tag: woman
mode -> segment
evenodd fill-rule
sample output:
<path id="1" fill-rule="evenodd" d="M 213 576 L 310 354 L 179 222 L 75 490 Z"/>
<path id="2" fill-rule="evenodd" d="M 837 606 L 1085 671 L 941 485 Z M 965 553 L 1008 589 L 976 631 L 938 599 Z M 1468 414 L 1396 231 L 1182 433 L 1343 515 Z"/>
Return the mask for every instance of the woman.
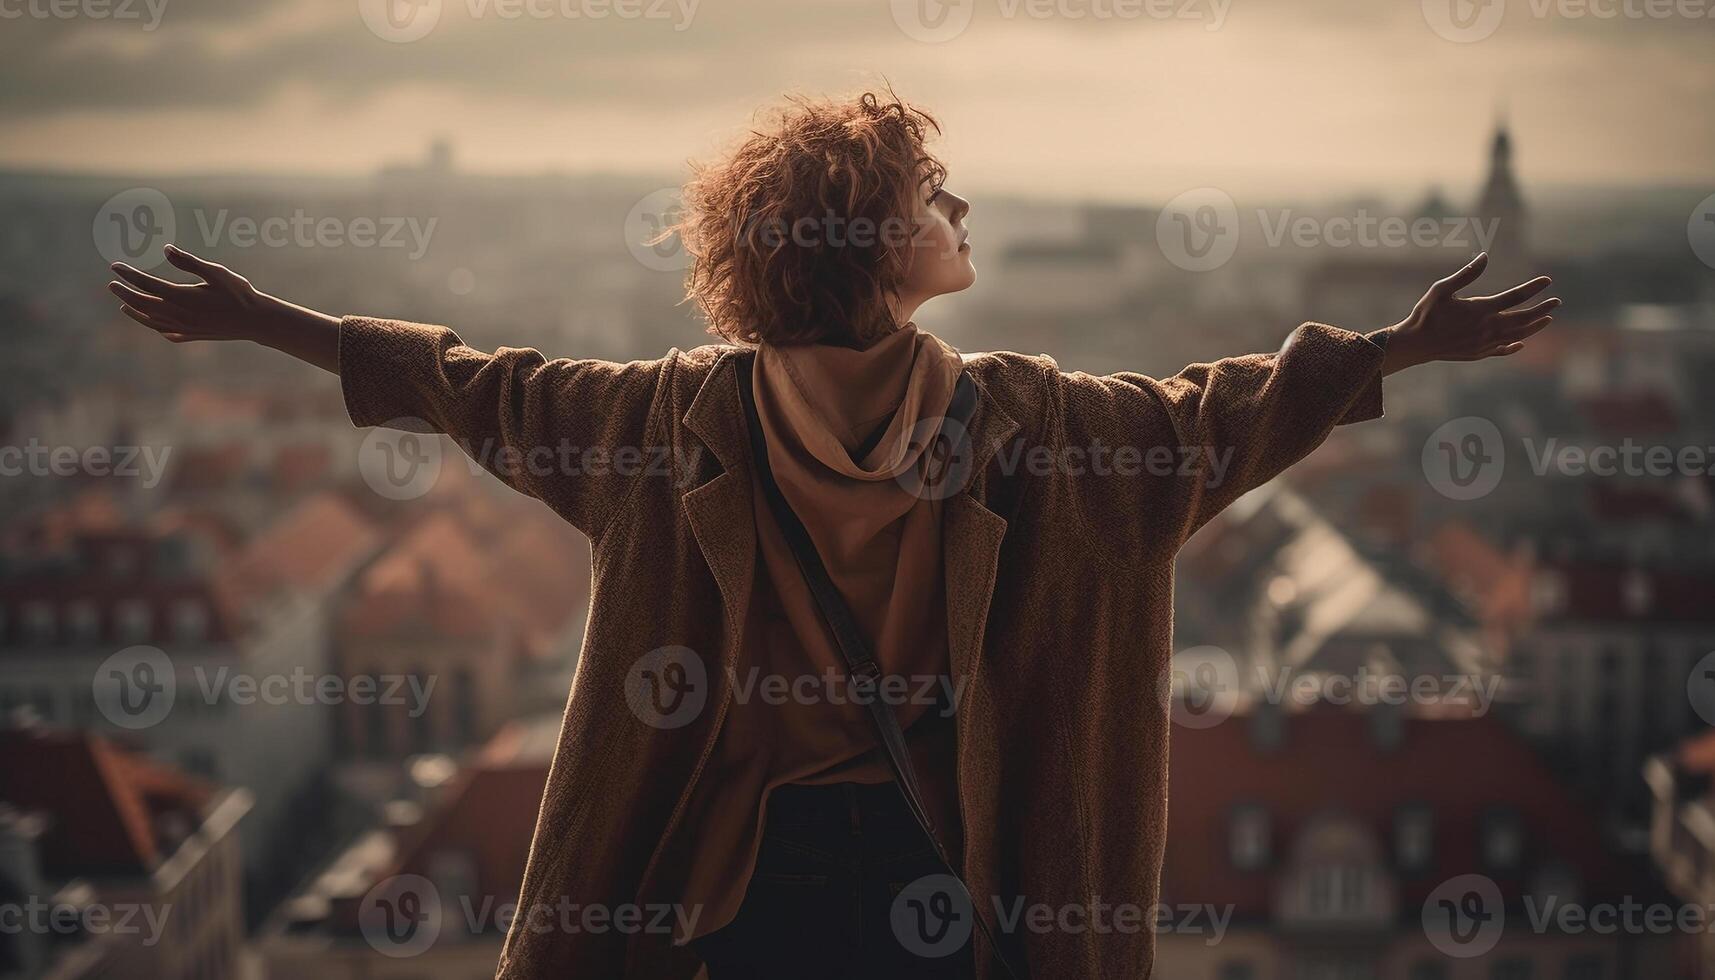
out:
<path id="1" fill-rule="evenodd" d="M 1480 299 L 1454 295 L 1481 275 L 1486 255 L 1433 286 L 1404 320 L 1368 334 L 1307 322 L 1276 352 L 1194 365 L 1171 379 L 1061 372 L 1048 356 L 960 355 L 914 322 L 922 303 L 975 282 L 966 201 L 944 187 L 945 169 L 924 147 L 934 120 L 895 99 L 868 94 L 848 101 L 797 101 L 688 185 L 681 235 L 694 260 L 687 287 L 724 343 L 630 363 L 544 358 L 533 350 L 474 351 L 443 327 L 321 314 L 259 292 L 238 274 L 169 246 L 168 261 L 203 281 L 183 286 L 116 264 L 123 312 L 172 341 L 250 339 L 337 373 L 354 423 L 430 427 L 470 446 L 505 447 L 481 456 L 512 487 L 540 498 L 592 539 L 593 583 L 588 630 L 499 976 L 691 977 L 704 962 L 711 976 L 1146 976 L 1164 833 L 1167 726 L 1159 698 L 1169 663 L 1173 555 L 1186 538 L 1230 502 L 1311 451 L 1336 424 L 1379 417 L 1382 376 L 1419 363 L 1510 355 L 1550 321 L 1544 277 Z M 613 466 L 554 466 L 565 448 L 600 451 Z M 873 653 L 883 684 L 861 687 L 852 647 Z M 671 929 L 620 911 L 673 907 Z M 565 908 L 610 912 L 598 929 Z M 888 752 L 888 716 L 904 735 Z"/>

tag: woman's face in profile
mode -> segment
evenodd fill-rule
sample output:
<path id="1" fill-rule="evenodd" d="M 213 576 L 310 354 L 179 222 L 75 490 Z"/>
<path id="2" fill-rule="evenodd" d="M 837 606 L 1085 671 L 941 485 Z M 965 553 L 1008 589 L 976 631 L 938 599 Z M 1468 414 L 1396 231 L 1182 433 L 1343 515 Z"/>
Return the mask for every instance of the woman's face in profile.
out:
<path id="1" fill-rule="evenodd" d="M 920 198 L 914 218 L 910 268 L 901 292 L 916 297 L 921 301 L 935 296 L 964 290 L 974 284 L 976 273 L 971 258 L 971 247 L 964 221 L 971 203 L 943 187 L 931 197 Z"/>

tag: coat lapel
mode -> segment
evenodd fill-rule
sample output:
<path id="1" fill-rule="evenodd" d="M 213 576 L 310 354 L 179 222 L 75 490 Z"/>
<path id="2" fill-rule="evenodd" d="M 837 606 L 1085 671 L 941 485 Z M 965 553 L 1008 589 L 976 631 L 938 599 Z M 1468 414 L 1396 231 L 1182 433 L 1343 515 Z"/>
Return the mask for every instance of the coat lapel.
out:
<path id="1" fill-rule="evenodd" d="M 978 403 L 969 425 L 971 462 L 966 488 L 947 499 L 942 526 L 950 666 L 954 676 L 955 690 L 969 690 L 981 658 L 986 622 L 998 569 L 999 557 L 1008 522 L 979 500 L 981 476 L 999 448 L 1007 443 L 1019 429 L 1019 423 L 1004 412 L 980 384 Z"/>
<path id="2" fill-rule="evenodd" d="M 682 421 L 704 444 L 722 465 L 720 474 L 684 492 L 681 502 L 703 555 L 717 583 L 727 612 L 727 641 L 722 670 L 738 647 L 745 613 L 748 608 L 755 570 L 756 540 L 747 431 L 738 392 L 735 359 L 754 355 L 737 349 L 721 358 L 701 385 Z"/>
<path id="3" fill-rule="evenodd" d="M 683 505 L 701 550 L 719 588 L 728 613 L 726 659 L 736 653 L 754 579 L 756 531 L 752 504 L 748 438 L 737 390 L 736 358 L 755 356 L 751 351 L 736 350 L 720 359 L 700 388 L 682 421 L 719 460 L 723 472 L 683 493 Z M 979 401 L 970 422 L 971 481 L 945 501 L 943 540 L 950 663 L 955 679 L 966 684 L 973 680 L 983 644 L 985 626 L 1007 522 L 978 499 L 983 487 L 978 479 L 996 453 L 1020 428 L 979 383 Z"/>

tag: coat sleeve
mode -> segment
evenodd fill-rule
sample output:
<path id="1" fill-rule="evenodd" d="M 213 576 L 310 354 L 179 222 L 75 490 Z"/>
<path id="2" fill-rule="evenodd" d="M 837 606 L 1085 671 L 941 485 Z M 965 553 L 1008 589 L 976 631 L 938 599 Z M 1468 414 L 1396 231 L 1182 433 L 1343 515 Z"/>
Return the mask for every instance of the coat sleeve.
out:
<path id="1" fill-rule="evenodd" d="M 1170 508 L 1177 540 L 1182 541 L 1244 493 L 1264 483 L 1310 453 L 1338 425 L 1381 417 L 1383 345 L 1357 333 L 1312 321 L 1295 329 L 1277 353 L 1245 355 L 1187 367 L 1177 375 L 1159 380 L 1128 371 L 1104 376 L 1076 375 L 1082 402 L 1096 406 L 1096 425 L 1086 421 L 1082 427 L 1138 448 L 1145 459 L 1171 460 L 1174 505 Z"/>
<path id="2" fill-rule="evenodd" d="M 649 451 L 655 402 L 673 358 L 619 363 L 599 360 L 547 359 L 534 349 L 501 348 L 490 355 L 467 346 L 447 327 L 348 315 L 342 320 L 339 339 L 341 384 L 348 413 L 354 425 L 445 433 L 468 455 L 513 488 L 540 499 L 593 539 L 624 500 L 632 484 L 651 471 L 659 454 Z"/>

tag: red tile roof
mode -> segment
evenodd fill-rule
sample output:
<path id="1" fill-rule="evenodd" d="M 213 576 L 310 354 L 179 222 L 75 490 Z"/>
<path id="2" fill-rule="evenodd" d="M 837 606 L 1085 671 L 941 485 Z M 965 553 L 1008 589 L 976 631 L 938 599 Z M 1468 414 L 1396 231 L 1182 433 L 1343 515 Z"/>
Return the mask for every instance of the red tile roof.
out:
<path id="1" fill-rule="evenodd" d="M 470 858 L 475 872 L 473 900 L 480 902 L 483 896 L 498 896 L 509 902 L 519 891 L 558 729 L 558 719 L 551 718 L 528 722 L 512 722 L 500 731 L 461 768 L 439 803 L 417 824 L 402 833 L 396 860 L 376 880 L 395 875 L 411 874 L 433 878 L 435 854 L 452 852 Z M 357 905 L 352 901 L 335 913 L 341 930 L 355 931 Z M 455 896 L 443 895 L 443 901 L 456 902 Z"/>
<path id="2" fill-rule="evenodd" d="M 228 568 L 225 579 L 232 596 L 243 606 L 279 588 L 315 593 L 331 587 L 379 545 L 381 536 L 352 505 L 336 493 L 324 492 L 310 497 L 250 540 Z"/>
<path id="3" fill-rule="evenodd" d="M 1415 908 L 1441 882 L 1463 873 L 1488 873 L 1508 900 L 1517 899 L 1536 870 L 1552 859 L 1573 867 L 1591 899 L 1641 893 L 1639 882 L 1608 853 L 1598 825 L 1518 737 L 1494 717 L 1453 720 L 1406 719 L 1399 742 L 1390 749 L 1371 736 L 1372 716 L 1358 711 L 1324 707 L 1286 716 L 1280 747 L 1267 751 L 1253 742 L 1248 716 L 1238 715 L 1208 729 L 1176 728 L 1172 741 L 1169 823 L 1162 902 L 1235 904 L 1239 919 L 1268 917 L 1277 879 L 1268 871 L 1238 871 L 1229 857 L 1230 816 L 1236 806 L 1255 803 L 1267 809 L 1277 865 L 1296 835 L 1318 816 L 1338 811 L 1369 829 L 1386 853 L 1391 855 L 1395 814 L 1406 805 L 1427 805 L 1434 814 L 1433 865 L 1427 871 L 1399 878 L 1401 909 Z M 1526 834 L 1527 858 L 1518 874 L 1486 870 L 1480 853 L 1483 816 L 1492 807 L 1508 807 L 1517 815 Z"/>
<path id="4" fill-rule="evenodd" d="M 211 787 L 184 773 L 122 750 L 103 738 L 84 732 L 26 726 L 0 729 L 0 800 L 25 810 L 47 813 L 50 823 L 40 845 L 43 868 L 51 874 L 75 875 L 148 873 L 164 855 L 156 834 L 156 821 L 171 813 L 190 817 L 192 827 L 200 823 L 200 813 L 214 795 Z"/>

